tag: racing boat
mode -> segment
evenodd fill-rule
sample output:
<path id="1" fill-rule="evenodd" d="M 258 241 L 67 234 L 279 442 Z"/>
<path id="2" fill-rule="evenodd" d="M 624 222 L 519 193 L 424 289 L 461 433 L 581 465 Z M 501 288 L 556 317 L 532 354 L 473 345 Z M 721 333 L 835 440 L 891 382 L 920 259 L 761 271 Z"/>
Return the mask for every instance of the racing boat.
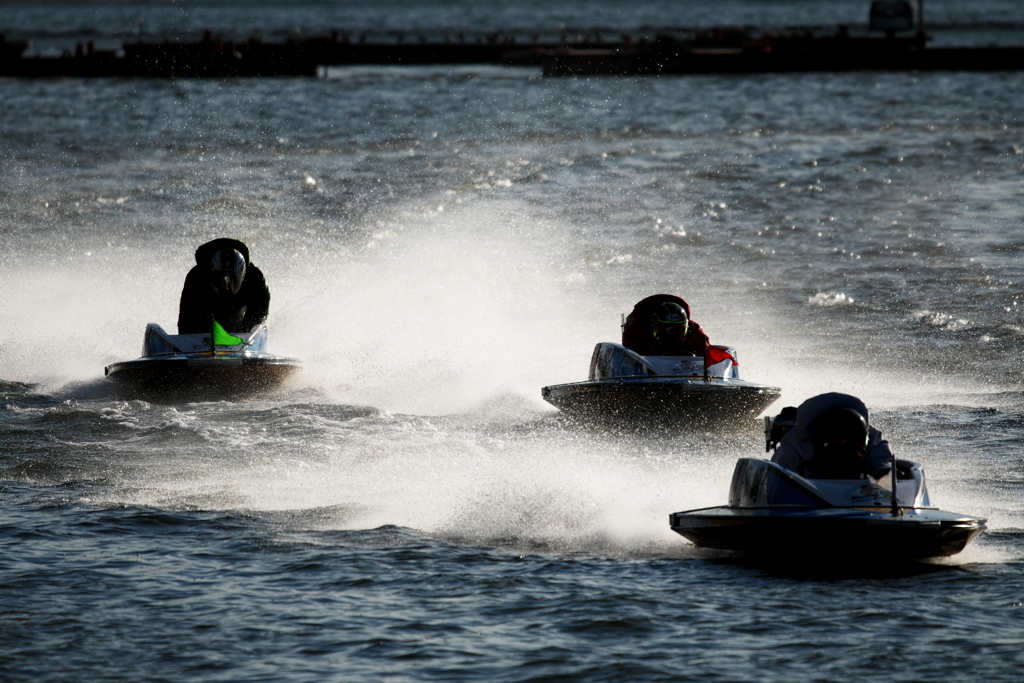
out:
<path id="1" fill-rule="evenodd" d="M 985 528 L 985 519 L 943 511 L 931 505 L 920 463 L 895 458 L 896 483 L 892 482 L 892 469 L 880 479 L 811 479 L 764 459 L 744 458 L 737 461 L 731 484 L 728 505 L 670 514 L 670 527 L 699 547 L 738 551 L 774 559 L 814 558 L 818 560 L 883 558 L 909 560 L 945 557 L 958 553 Z M 767 431 L 778 436 L 779 430 L 772 418 L 766 418 Z"/>
<path id="2" fill-rule="evenodd" d="M 267 327 L 262 323 L 247 333 L 229 334 L 214 321 L 210 334 L 169 335 L 158 324 L 152 323 L 146 326 L 142 358 L 111 364 L 105 368 L 105 375 L 121 389 L 135 396 L 156 399 L 214 400 L 245 397 L 277 388 L 286 379 L 302 367 L 301 360 L 272 354 L 267 351 Z"/>
<path id="3" fill-rule="evenodd" d="M 671 426 L 711 426 L 754 418 L 780 397 L 779 388 L 741 380 L 735 360 L 738 352 L 729 346 L 710 347 L 718 351 L 715 357 L 683 356 L 643 356 L 619 344 L 604 342 L 596 345 L 591 361 L 588 381 L 542 387 L 542 397 L 570 417 L 577 420 Z M 725 359 L 714 363 L 718 356 Z"/>

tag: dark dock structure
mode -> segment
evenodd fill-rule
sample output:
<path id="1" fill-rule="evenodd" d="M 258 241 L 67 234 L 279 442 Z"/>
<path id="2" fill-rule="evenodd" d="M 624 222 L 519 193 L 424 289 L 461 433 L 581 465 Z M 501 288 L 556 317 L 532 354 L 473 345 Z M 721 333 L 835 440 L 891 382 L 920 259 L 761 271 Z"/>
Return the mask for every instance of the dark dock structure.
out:
<path id="1" fill-rule="evenodd" d="M 823 38 L 805 34 L 768 35 L 753 39 L 745 34 L 687 41 L 664 36 L 650 44 L 609 49 L 583 49 L 565 48 L 551 53 L 543 63 L 544 74 L 552 76 L 585 76 L 674 75 L 724 73 L 746 73 L 878 71 L 987 71 L 1024 69 L 1024 47 L 927 47 L 925 36 L 866 38 L 854 38 L 841 31 Z"/>
<path id="2" fill-rule="evenodd" d="M 509 34 L 493 33 L 474 36 L 410 37 L 399 33 L 373 38 L 332 30 L 325 35 L 309 37 L 292 36 L 280 42 L 267 42 L 255 36 L 243 41 L 228 40 L 208 30 L 198 41 L 129 41 L 118 50 L 98 49 L 91 43 L 82 43 L 58 56 L 25 56 L 31 44 L 24 40 L 9 41 L 0 35 L 0 77 L 35 78 L 57 77 L 180 78 L 315 77 L 326 67 L 350 65 L 454 65 L 485 64 L 531 66 L 550 76 L 658 76 L 696 74 L 876 70 L 880 71 L 985 70 L 1024 70 L 1024 46 L 932 47 L 923 23 L 923 0 L 918 0 L 916 26 L 913 6 L 905 0 L 875 0 L 871 5 L 867 31 L 854 36 L 844 24 L 825 36 L 801 28 L 753 35 L 744 28 L 705 30 L 686 35 L 669 31 L 634 40 L 626 33 L 611 41 L 595 31 L 543 41 L 535 34 L 525 41 Z"/>
<path id="3" fill-rule="evenodd" d="M 120 50 L 98 50 L 90 43 L 80 44 L 58 57 L 24 56 L 30 46 L 27 41 L 7 42 L 0 38 L 0 77 L 100 77 L 201 78 L 270 77 L 276 76 L 307 77 L 316 76 L 322 67 L 352 65 L 498 64 L 542 67 L 545 59 L 559 50 L 613 50 L 625 43 L 618 41 L 604 41 L 597 35 L 585 35 L 556 42 L 520 41 L 511 36 L 492 34 L 470 37 L 459 36 L 432 40 L 418 36 L 411 40 L 400 34 L 384 39 L 369 39 L 364 35 L 354 36 L 335 30 L 324 36 L 290 38 L 280 42 L 267 42 L 255 36 L 244 41 L 227 40 L 207 30 L 199 41 L 126 41 Z"/>

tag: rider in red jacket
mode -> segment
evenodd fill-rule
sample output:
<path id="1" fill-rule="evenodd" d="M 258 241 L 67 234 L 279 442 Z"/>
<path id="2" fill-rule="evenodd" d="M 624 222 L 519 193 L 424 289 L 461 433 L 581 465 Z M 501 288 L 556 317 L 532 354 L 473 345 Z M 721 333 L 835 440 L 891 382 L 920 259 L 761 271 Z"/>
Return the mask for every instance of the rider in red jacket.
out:
<path id="1" fill-rule="evenodd" d="M 709 338 L 698 323 L 690 319 L 690 308 L 685 300 L 677 296 L 666 294 L 657 294 L 646 298 L 637 303 L 623 325 L 622 345 L 641 355 L 685 355 L 706 357 L 710 345 Z"/>

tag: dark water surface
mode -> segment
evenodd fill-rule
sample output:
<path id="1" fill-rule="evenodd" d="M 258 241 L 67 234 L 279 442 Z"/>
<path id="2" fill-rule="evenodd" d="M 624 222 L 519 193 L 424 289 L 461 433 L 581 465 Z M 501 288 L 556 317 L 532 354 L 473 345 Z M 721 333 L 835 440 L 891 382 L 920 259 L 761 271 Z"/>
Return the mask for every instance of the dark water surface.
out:
<path id="1" fill-rule="evenodd" d="M 1024 360 L 1024 95 L 1018 73 L 871 73 L 546 80 L 528 68 L 330 68 L 322 78 L 215 81 L 104 80 L 0 81 L 0 669 L 3 681 L 644 680 L 1019 680 L 1024 658 Z M 900 456 L 924 463 L 932 500 L 944 509 L 988 518 L 990 531 L 950 561 L 904 566 L 866 547 L 859 567 L 765 566 L 697 549 L 668 530 L 668 513 L 724 503 L 735 459 L 764 453 L 759 424 L 717 434 L 614 434 L 567 428 L 539 398 L 542 385 L 584 379 L 594 343 L 617 338 L 620 314 L 656 290 L 680 293 L 714 341 L 735 345 L 745 378 L 783 387 L 782 407 L 828 390 L 860 395 Z M 864 23 L 868 3 L 844 2 L 542 3 L 511 3 L 3 3 L 0 32 L 36 37 L 40 46 L 129 39 L 141 24 L 152 36 L 189 35 L 204 28 L 277 37 L 338 25 L 358 29 L 446 31 L 547 28 Z M 304 375 L 280 394 L 254 401 L 173 405 L 119 399 L 102 379 L 104 365 L 137 356 L 146 322 L 173 329 L 181 284 L 199 243 L 224 234 L 245 240 L 272 287 L 271 350 L 305 360 Z M 1003 40 L 1024 25 L 1016 2 L 926 3 L 946 42 Z"/>

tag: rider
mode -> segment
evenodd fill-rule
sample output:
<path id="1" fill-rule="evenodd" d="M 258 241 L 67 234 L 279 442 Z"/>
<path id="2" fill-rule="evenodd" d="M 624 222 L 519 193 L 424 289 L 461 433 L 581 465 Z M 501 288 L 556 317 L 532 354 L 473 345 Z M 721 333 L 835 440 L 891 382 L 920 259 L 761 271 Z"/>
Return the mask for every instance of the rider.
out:
<path id="1" fill-rule="evenodd" d="M 690 319 L 690 308 L 686 301 L 676 295 L 658 294 L 646 298 L 637 303 L 623 325 L 622 345 L 641 355 L 684 355 L 706 357 L 710 343 L 708 337 L 698 323 Z"/>
<path id="2" fill-rule="evenodd" d="M 266 320 L 269 308 L 270 293 L 262 272 L 249 261 L 249 248 L 239 240 L 219 238 L 202 245 L 195 251 L 196 265 L 187 274 L 180 300 L 178 326 L 178 334 L 191 334 L 211 332 L 211 317 L 228 331 L 245 333 Z"/>
<path id="3" fill-rule="evenodd" d="M 889 444 L 875 427 L 871 426 L 867 407 L 859 398 L 841 393 L 827 393 L 807 399 L 797 409 L 796 427 L 790 430 L 782 439 L 772 458 L 773 462 L 810 478 L 844 479 L 860 478 L 865 474 L 878 478 L 887 473 L 891 466 L 893 455 Z"/>

